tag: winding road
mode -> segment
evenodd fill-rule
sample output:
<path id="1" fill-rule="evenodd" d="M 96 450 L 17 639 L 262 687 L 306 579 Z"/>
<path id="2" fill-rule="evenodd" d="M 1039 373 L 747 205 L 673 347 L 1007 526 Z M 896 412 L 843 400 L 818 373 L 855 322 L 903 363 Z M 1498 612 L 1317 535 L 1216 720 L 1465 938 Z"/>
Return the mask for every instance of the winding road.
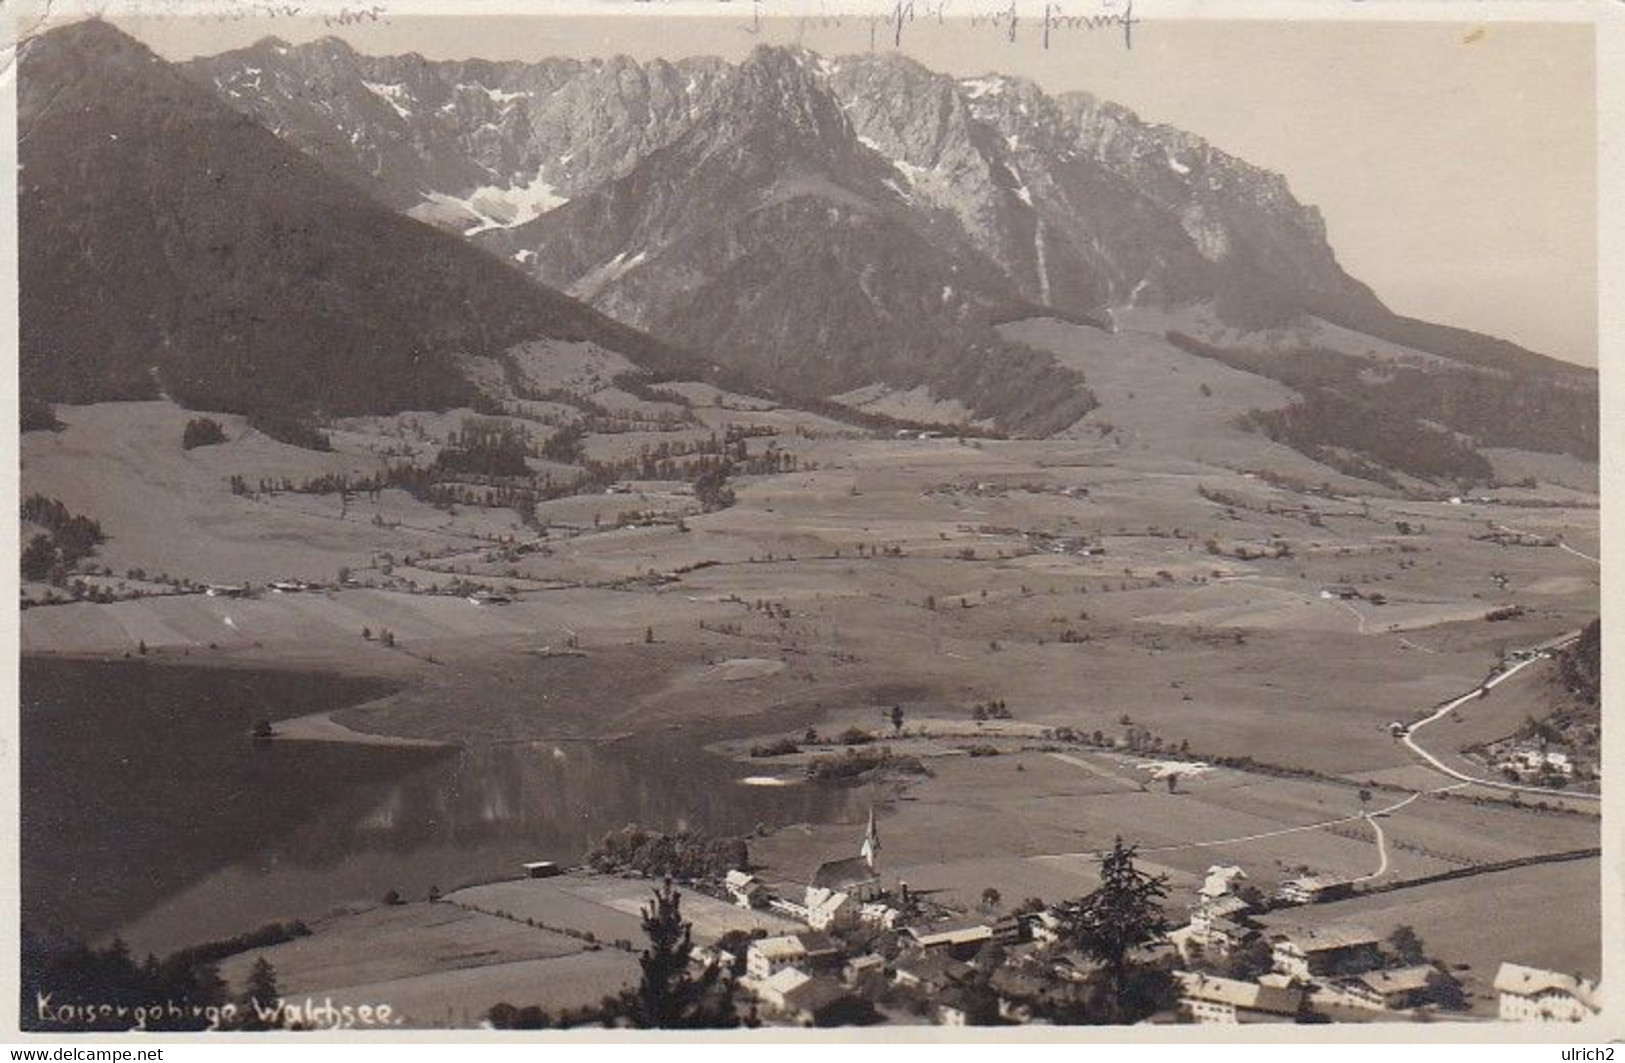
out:
<path id="1" fill-rule="evenodd" d="M 1480 686 L 1442 705 L 1430 715 L 1411 725 L 1402 738 L 1403 744 L 1430 767 L 1445 775 L 1462 782 L 1508 791 L 1562 797 L 1600 803 L 1600 795 L 1560 789 L 1538 787 L 1472 776 L 1447 765 L 1438 757 L 1421 747 L 1415 740 L 1418 732 L 1440 720 L 1462 705 L 1479 697 L 1481 693 L 1496 686 L 1544 658 L 1538 655 L 1529 657 L 1488 679 Z M 1540 654 L 1566 646 L 1578 638 L 1579 632 L 1572 632 L 1532 648 L 1532 652 Z"/>

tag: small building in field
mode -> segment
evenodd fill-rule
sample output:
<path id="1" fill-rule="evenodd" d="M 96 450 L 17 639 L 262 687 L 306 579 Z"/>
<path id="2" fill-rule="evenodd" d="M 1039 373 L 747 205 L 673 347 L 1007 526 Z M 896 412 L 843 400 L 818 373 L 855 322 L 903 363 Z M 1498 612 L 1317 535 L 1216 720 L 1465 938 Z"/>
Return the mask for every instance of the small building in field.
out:
<path id="1" fill-rule="evenodd" d="M 1347 881 L 1312 875 L 1304 875 L 1281 883 L 1277 889 L 1275 896 L 1280 903 L 1293 905 L 1312 904 L 1347 897 L 1353 893 L 1353 884 Z"/>
<path id="2" fill-rule="evenodd" d="M 1522 777 L 1535 777 L 1549 775 L 1573 776 L 1574 764 L 1566 752 L 1555 750 L 1543 750 L 1536 748 L 1526 748 L 1512 751 L 1502 761 L 1500 767 L 1504 770 L 1509 770 Z"/>
<path id="3" fill-rule="evenodd" d="M 527 878 L 540 879 L 555 877 L 562 874 L 562 869 L 555 861 L 533 861 L 522 865 Z"/>
<path id="4" fill-rule="evenodd" d="M 1513 1022 L 1578 1022 L 1595 1017 L 1601 1011 L 1597 984 L 1579 976 L 1511 963 L 1502 963 L 1493 982 L 1499 997 L 1499 1019 Z"/>
<path id="5" fill-rule="evenodd" d="M 1270 940 L 1274 970 L 1289 977 L 1304 981 L 1327 977 L 1353 977 L 1376 969 L 1381 965 L 1380 938 L 1373 932 L 1360 926 L 1334 925 L 1271 935 Z"/>

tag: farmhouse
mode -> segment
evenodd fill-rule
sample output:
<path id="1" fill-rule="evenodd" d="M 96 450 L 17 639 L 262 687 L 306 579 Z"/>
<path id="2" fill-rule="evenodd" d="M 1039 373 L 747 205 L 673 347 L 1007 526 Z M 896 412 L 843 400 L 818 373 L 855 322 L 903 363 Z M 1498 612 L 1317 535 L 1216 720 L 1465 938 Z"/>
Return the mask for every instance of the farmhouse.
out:
<path id="1" fill-rule="evenodd" d="M 1292 989 L 1189 972 L 1175 972 L 1180 986 L 1179 1010 L 1182 1016 L 1200 1024 L 1229 1024 L 1292 1021 L 1299 1007 L 1300 993 Z"/>
<path id="2" fill-rule="evenodd" d="M 1362 927 L 1350 926 L 1330 926 L 1272 935 L 1270 939 L 1274 969 L 1289 977 L 1304 981 L 1323 976 L 1354 976 L 1375 969 L 1380 965 L 1379 938 L 1375 933 Z"/>
<path id="3" fill-rule="evenodd" d="M 1335 899 L 1349 895 L 1352 891 L 1352 883 L 1311 875 L 1306 875 L 1281 882 L 1274 897 L 1283 904 L 1311 904 Z"/>
<path id="4" fill-rule="evenodd" d="M 1504 1021 L 1561 1021 L 1578 1022 L 1595 1016 L 1601 1009 L 1596 984 L 1580 977 L 1512 963 L 1501 963 L 1493 985 L 1499 996 L 1499 1018 Z"/>
<path id="5" fill-rule="evenodd" d="M 1393 969 L 1373 971 L 1339 981 L 1338 986 L 1350 1003 L 1372 1009 L 1403 1010 L 1425 1003 L 1430 991 L 1430 982 L 1438 972 L 1431 966 L 1423 964 Z"/>
<path id="6" fill-rule="evenodd" d="M 906 929 L 904 933 L 916 947 L 923 951 L 940 950 L 960 959 L 967 959 L 994 937 L 993 928 L 981 923 L 967 924 L 941 924 L 928 927 L 913 926 Z"/>
<path id="7" fill-rule="evenodd" d="M 1509 770 L 1521 776 L 1535 776 L 1549 774 L 1571 776 L 1574 771 L 1574 764 L 1566 752 L 1533 748 L 1511 750 L 1499 766 L 1504 770 Z"/>

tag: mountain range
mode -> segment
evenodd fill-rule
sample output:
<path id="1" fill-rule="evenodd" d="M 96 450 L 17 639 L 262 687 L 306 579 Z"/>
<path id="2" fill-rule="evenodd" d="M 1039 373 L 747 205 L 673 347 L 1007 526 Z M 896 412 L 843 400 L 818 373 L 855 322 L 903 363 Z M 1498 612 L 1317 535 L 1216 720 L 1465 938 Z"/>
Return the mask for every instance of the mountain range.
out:
<path id="1" fill-rule="evenodd" d="M 948 77 L 895 53 L 828 58 L 799 48 L 760 47 L 743 59 L 481 61 L 362 55 L 335 37 L 295 46 L 274 38 L 172 67 L 110 26 L 92 21 L 47 33 L 23 58 L 24 377 L 49 398 L 148 393 L 159 385 L 183 400 L 235 409 L 269 392 L 328 410 L 395 409 L 467 400 L 468 363 L 534 338 L 592 338 L 659 372 L 725 373 L 739 385 L 820 401 L 879 391 L 914 391 L 1005 431 L 1045 435 L 1077 423 L 1096 403 L 1082 374 L 999 330 L 1004 322 L 1049 314 L 1109 331 L 1125 308 L 1195 308 L 1242 334 L 1317 319 L 1472 371 L 1594 386 L 1594 375 L 1489 337 L 1397 316 L 1336 261 L 1319 211 L 1296 200 L 1282 177 L 1084 92 L 1052 95 L 1020 77 Z"/>
<path id="2" fill-rule="evenodd" d="M 21 381 L 25 395 L 70 402 L 166 395 L 195 407 L 260 414 L 313 410 L 334 414 L 445 407 L 475 400 L 474 359 L 500 360 L 516 344 L 541 340 L 597 343 L 648 367 L 704 372 L 691 358 L 526 277 L 466 241 L 402 215 L 327 170 L 114 27 L 95 19 L 56 29 L 31 41 L 20 59 L 19 146 Z"/>

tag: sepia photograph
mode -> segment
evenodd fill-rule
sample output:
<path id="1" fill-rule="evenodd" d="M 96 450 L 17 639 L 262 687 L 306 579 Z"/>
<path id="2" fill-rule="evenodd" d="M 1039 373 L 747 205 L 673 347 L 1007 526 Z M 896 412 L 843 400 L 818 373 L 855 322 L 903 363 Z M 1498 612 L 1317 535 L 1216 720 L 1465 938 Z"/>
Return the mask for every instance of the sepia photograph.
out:
<path id="1" fill-rule="evenodd" d="M 1426 1024 L 1503 1040 L 1601 1034 L 1606 917 L 1621 887 L 1603 848 L 1599 23 L 1587 17 L 1470 20 L 1415 3 L 1347 19 L 1160 11 L 1153 0 L 516 4 L 433 8 L 136 1 L 15 13 L 2 81 L 15 98 L 15 305 L 19 599 L 6 739 L 16 766 L 15 892 L 7 894 L 18 1036 L 450 1032 L 476 1039 L 688 1029 L 749 1038 L 831 1027 L 868 1038 L 971 1037 L 970 1027 L 1216 1032 L 1253 1024 L 1410 1039 Z"/>

